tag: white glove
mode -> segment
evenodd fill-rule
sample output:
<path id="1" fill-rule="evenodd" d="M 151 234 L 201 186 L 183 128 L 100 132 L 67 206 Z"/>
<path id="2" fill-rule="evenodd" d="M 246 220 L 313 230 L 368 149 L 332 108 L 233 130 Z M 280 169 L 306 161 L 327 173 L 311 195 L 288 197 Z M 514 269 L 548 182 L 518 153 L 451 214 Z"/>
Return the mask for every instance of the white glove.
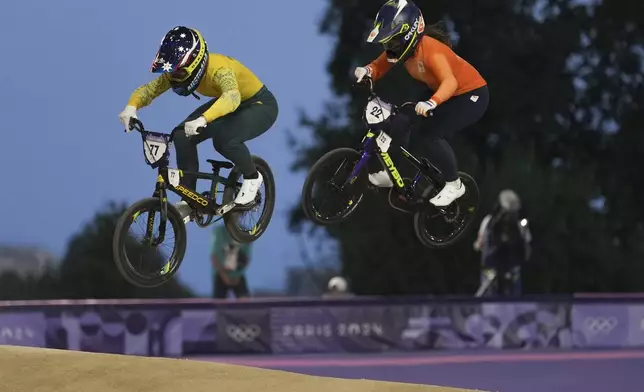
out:
<path id="1" fill-rule="evenodd" d="M 125 108 L 119 115 L 119 119 L 120 121 L 125 127 L 126 132 L 130 132 L 131 131 L 129 127 L 130 119 L 133 118 L 137 119 L 137 115 L 136 112 L 137 110 L 135 106 L 128 105 Z"/>
<path id="2" fill-rule="evenodd" d="M 184 126 L 185 133 L 188 137 L 197 135 L 198 133 L 198 128 L 207 126 L 207 120 L 202 116 L 196 119 L 185 123 Z"/>
<path id="3" fill-rule="evenodd" d="M 370 76 L 371 73 L 369 68 L 367 67 L 357 67 L 354 72 L 354 74 L 356 78 L 358 83 L 362 81 L 362 79 L 366 76 Z"/>
<path id="4" fill-rule="evenodd" d="M 415 110 L 418 115 L 421 115 L 427 117 L 427 115 L 430 111 L 434 110 L 437 106 L 436 102 L 430 99 L 429 101 L 419 101 L 415 107 Z"/>

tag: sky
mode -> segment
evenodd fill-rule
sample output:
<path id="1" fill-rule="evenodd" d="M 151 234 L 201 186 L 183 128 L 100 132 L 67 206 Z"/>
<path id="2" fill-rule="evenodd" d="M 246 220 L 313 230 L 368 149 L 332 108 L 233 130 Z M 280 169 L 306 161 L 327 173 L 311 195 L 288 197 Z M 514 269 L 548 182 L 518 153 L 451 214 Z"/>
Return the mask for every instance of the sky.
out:
<path id="1" fill-rule="evenodd" d="M 325 0 L 267 2 L 262 0 L 215 2 L 199 0 L 187 2 L 160 0 L 152 2 L 122 0 L 108 1 L 63 0 L 51 1 L 6 1 L 0 14 L 0 36 L 3 40 L 0 67 L 0 111 L 3 121 L 3 141 L 0 145 L 0 163 L 3 169 L 3 190 L 0 194 L 0 243 L 36 245 L 62 257 L 68 240 L 102 207 L 110 200 L 132 203 L 152 194 L 156 173 L 145 164 L 139 134 L 125 134 L 117 118 L 134 88 L 153 79 L 149 69 L 161 39 L 167 31 L 176 25 L 195 27 L 204 35 L 211 51 L 235 57 L 256 73 L 277 98 L 280 109 L 278 120 L 268 132 L 247 144 L 251 152 L 266 159 L 274 173 L 277 190 L 275 212 L 268 230 L 255 242 L 248 277 L 251 288 L 282 289 L 284 284 L 284 274 L 286 266 L 302 266 L 296 237 L 287 230 L 288 210 L 298 202 L 305 173 L 292 173 L 289 168 L 294 158 L 287 145 L 287 130 L 298 132 L 297 115 L 299 108 L 313 115 L 319 114 L 324 101 L 331 98 L 326 65 L 333 49 L 330 37 L 317 35 L 318 24 L 326 6 Z M 203 229 L 192 224 L 188 226 L 188 249 L 178 277 L 200 295 L 211 295 L 211 267 L 209 257 L 212 227 Z M 137 113 L 148 129 L 167 133 L 202 102 L 190 97 L 181 97 L 169 91 Z M 208 171 L 207 158 L 222 159 L 208 141 L 199 146 L 200 169 Z M 198 190 L 204 190 L 208 183 L 203 181 Z M 174 150 L 170 164 L 175 165 Z"/>

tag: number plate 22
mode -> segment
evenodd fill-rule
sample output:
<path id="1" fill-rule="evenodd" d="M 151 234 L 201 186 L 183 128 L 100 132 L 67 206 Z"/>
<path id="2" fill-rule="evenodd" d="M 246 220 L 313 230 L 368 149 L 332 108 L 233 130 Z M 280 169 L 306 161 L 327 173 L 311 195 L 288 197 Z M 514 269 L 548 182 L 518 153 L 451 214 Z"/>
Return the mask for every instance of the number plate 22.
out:
<path id="1" fill-rule="evenodd" d="M 388 119 L 391 113 L 391 105 L 383 101 L 376 97 L 368 102 L 367 106 L 365 110 L 365 117 L 368 124 L 372 125 L 381 123 Z"/>

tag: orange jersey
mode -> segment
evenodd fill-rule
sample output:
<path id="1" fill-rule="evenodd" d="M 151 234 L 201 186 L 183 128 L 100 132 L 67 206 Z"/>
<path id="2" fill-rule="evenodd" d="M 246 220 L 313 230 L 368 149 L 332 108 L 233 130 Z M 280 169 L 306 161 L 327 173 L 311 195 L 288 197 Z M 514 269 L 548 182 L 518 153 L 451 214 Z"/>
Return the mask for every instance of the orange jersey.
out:
<path id="1" fill-rule="evenodd" d="M 426 84 L 435 92 L 433 98 L 438 105 L 453 96 L 460 95 L 488 84 L 474 67 L 455 53 L 451 48 L 439 41 L 428 36 L 423 36 L 418 44 L 414 55 L 405 61 L 405 67 L 413 78 Z M 395 65 L 387 61 L 385 52 L 367 66 L 370 70 L 371 77 L 374 81 L 381 77 Z M 449 79 L 450 83 L 442 83 Z"/>

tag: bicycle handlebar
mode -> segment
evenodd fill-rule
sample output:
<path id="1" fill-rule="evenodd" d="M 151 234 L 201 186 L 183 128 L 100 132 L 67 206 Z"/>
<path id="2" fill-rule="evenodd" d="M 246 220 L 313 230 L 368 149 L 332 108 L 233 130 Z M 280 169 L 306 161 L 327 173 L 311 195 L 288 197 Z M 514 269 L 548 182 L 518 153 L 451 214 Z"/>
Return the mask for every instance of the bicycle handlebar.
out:
<path id="1" fill-rule="evenodd" d="M 367 85 L 366 82 L 368 81 L 369 90 L 371 95 L 373 95 L 375 94 L 373 89 L 374 85 L 374 83 L 371 77 L 369 76 L 364 76 L 362 80 L 361 78 L 361 81 L 357 81 L 354 85 L 354 86 L 358 86 Z"/>
<path id="2" fill-rule="evenodd" d="M 130 130 L 134 130 L 140 132 L 138 133 L 142 133 L 147 132 L 143 124 L 139 119 L 135 118 L 131 118 L 130 121 L 129 126 Z M 169 141 L 173 141 L 175 133 L 177 129 L 176 127 L 170 134 L 170 136 Z M 200 130 L 204 128 L 205 127 L 199 127 Z M 127 132 L 127 130 L 124 131 Z"/>
<path id="3" fill-rule="evenodd" d="M 129 129 L 131 130 L 135 130 L 139 132 L 144 132 L 145 130 L 143 123 L 138 119 L 133 117 L 131 117 L 129 123 Z M 127 128 L 124 132 L 128 132 Z"/>
<path id="4" fill-rule="evenodd" d="M 371 97 L 375 96 L 376 94 L 374 91 L 374 83 L 373 79 L 369 76 L 364 76 L 362 80 L 360 82 L 356 82 L 355 85 L 357 86 L 364 85 L 368 85 Z M 418 103 L 409 101 L 400 105 L 396 105 L 397 109 L 401 109 L 405 107 L 413 105 L 415 106 Z"/>

